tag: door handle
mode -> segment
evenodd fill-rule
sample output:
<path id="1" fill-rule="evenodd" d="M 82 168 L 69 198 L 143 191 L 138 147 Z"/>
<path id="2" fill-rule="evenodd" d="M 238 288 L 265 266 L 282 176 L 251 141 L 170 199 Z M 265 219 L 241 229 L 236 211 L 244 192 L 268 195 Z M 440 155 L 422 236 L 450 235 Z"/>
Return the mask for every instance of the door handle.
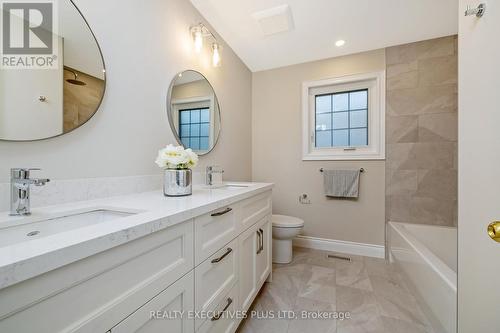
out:
<path id="1" fill-rule="evenodd" d="M 487 230 L 488 234 L 494 241 L 499 242 L 500 242 L 500 221 L 493 221 L 493 222 L 489 224 Z"/>
<path id="2" fill-rule="evenodd" d="M 222 211 L 214 213 L 211 214 L 212 217 L 220 216 L 230 212 L 231 210 L 232 212 L 232 208 L 228 207 Z"/>
<path id="3" fill-rule="evenodd" d="M 221 256 L 212 260 L 211 259 L 211 263 L 217 263 L 221 261 L 228 255 L 232 252 L 232 248 L 227 248 L 226 252 Z"/>
<path id="4" fill-rule="evenodd" d="M 226 311 L 232 303 L 233 301 L 230 297 L 229 299 L 228 297 L 226 306 L 219 312 L 211 318 L 211 321 L 216 321 L 220 319 L 222 315 L 222 313 Z"/>

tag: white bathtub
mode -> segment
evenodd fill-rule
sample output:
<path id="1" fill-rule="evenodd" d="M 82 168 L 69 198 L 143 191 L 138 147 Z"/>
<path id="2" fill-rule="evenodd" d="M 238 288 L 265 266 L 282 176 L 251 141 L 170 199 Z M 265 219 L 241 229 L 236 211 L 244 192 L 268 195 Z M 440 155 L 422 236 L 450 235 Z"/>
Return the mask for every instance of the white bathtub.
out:
<path id="1" fill-rule="evenodd" d="M 397 265 L 407 279 L 409 285 L 415 292 L 418 300 L 429 317 L 434 327 L 437 332 L 456 333 L 457 309 L 457 228 L 426 225 L 422 225 L 393 222 L 389 222 L 388 227 L 389 249 L 390 260 Z"/>

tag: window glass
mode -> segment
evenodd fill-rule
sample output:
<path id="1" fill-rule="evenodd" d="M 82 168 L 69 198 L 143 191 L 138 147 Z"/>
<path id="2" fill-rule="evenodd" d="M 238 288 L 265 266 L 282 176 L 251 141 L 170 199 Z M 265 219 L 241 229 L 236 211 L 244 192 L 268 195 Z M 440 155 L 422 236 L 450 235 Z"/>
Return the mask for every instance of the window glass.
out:
<path id="1" fill-rule="evenodd" d="M 332 125 L 332 114 L 330 113 L 325 113 L 323 114 L 317 114 L 316 117 L 316 129 L 320 131 L 330 130 Z"/>
<path id="2" fill-rule="evenodd" d="M 318 95 L 320 96 L 316 96 L 316 113 L 318 113 L 331 112 L 331 108 L 332 108 L 331 104 L 332 100 L 332 96 L 330 95 L 322 95 L 324 96 Z"/>
<path id="3" fill-rule="evenodd" d="M 339 93 L 333 95 L 333 111 L 345 111 L 349 109 L 349 94 L 347 93 Z"/>
<path id="4" fill-rule="evenodd" d="M 210 138 L 210 112 L 208 108 L 196 109 L 184 109 L 179 111 L 179 135 L 182 143 L 185 148 L 190 148 L 194 150 L 208 150 Z"/>
<path id="5" fill-rule="evenodd" d="M 317 131 L 316 138 L 316 147 L 331 147 L 332 141 L 332 135 L 331 131 L 327 130 L 329 131 Z"/>
<path id="6" fill-rule="evenodd" d="M 366 89 L 323 95 L 318 95 L 315 97 L 316 109 L 315 126 L 316 133 L 315 147 L 349 147 L 364 146 L 368 145 L 368 89 Z"/>

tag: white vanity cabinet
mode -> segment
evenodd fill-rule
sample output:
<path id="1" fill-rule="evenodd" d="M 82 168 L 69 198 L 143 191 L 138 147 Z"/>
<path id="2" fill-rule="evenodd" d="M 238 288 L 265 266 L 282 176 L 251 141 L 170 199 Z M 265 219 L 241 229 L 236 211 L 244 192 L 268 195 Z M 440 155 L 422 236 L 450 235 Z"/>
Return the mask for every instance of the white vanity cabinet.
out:
<path id="1" fill-rule="evenodd" d="M 239 276 L 240 292 L 239 296 L 240 302 L 240 309 L 244 311 L 248 310 L 256 295 L 271 272 L 271 230 L 270 216 L 266 216 L 244 232 L 238 237 L 238 241 L 240 249 L 240 259 Z"/>
<path id="2" fill-rule="evenodd" d="M 165 333 L 169 332 L 190 333 L 194 332 L 194 322 L 186 316 L 181 316 L 182 313 L 186 313 L 192 310 L 194 305 L 193 282 L 193 272 L 190 272 L 137 310 L 109 331 L 109 333 Z"/>
<path id="3" fill-rule="evenodd" d="M 106 332 L 192 270 L 194 265 L 193 240 L 193 220 L 188 220 L 116 247 L 0 290 L 0 332 L 24 333 L 29 332 L 46 333 L 69 332 L 87 332 L 91 333 Z M 193 293 L 191 281 L 190 293 Z"/>
<path id="4" fill-rule="evenodd" d="M 271 216 L 266 216 L 263 220 L 258 223 L 258 231 L 260 232 L 261 242 L 261 246 L 260 250 L 256 252 L 256 273 L 257 289 L 260 289 L 263 284 L 267 279 L 271 272 L 272 268 L 272 233 Z"/>
<path id="5" fill-rule="evenodd" d="M 227 198 L 213 206 L 218 208 L 106 250 L 4 288 L 0 290 L 0 332 L 68 333 L 72 332 L 87 333 L 234 333 L 241 319 L 229 316 L 229 312 L 246 311 L 271 272 L 271 192 L 269 187 L 264 191 L 259 191 L 254 195 L 247 195 L 238 200 Z"/>

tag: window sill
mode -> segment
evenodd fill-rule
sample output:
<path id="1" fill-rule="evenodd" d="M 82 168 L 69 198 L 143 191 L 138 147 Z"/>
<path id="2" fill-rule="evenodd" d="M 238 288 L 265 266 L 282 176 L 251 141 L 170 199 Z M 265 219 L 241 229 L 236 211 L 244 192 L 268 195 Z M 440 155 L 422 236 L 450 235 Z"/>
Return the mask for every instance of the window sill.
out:
<path id="1" fill-rule="evenodd" d="M 338 161 L 361 160 L 381 160 L 381 161 L 385 160 L 385 153 L 359 153 L 353 152 L 351 153 L 347 153 L 335 155 L 336 154 L 329 154 L 313 153 L 305 154 L 301 157 L 303 161 L 322 161 L 320 160 L 329 161 Z"/>

